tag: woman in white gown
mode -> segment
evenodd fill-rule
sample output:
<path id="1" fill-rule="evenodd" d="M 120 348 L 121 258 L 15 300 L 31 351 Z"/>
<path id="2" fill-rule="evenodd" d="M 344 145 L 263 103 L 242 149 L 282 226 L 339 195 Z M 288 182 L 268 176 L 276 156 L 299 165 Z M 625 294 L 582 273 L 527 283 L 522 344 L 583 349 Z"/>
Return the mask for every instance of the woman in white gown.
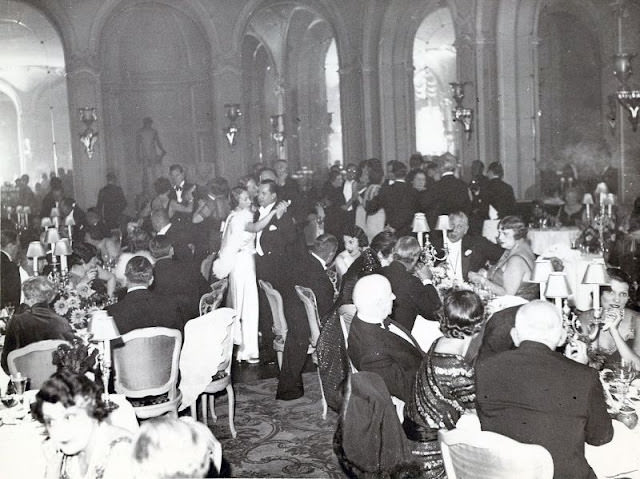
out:
<path id="1" fill-rule="evenodd" d="M 287 204 L 283 202 L 274 207 L 269 215 L 254 224 L 250 198 L 246 189 L 238 187 L 231 191 L 231 205 L 233 209 L 227 219 L 224 227 L 221 250 L 218 259 L 214 262 L 213 271 L 218 278 L 225 277 L 228 271 L 229 282 L 226 306 L 235 309 L 240 319 L 240 326 L 235 335 L 235 343 L 239 345 L 236 357 L 238 361 L 246 361 L 257 364 L 259 355 L 258 340 L 258 320 L 259 306 L 254 257 L 256 233 L 265 227 L 271 220 L 274 215 L 281 216 L 286 210 Z"/>
<path id="2" fill-rule="evenodd" d="M 365 189 L 360 191 L 360 203 L 356 212 L 356 225 L 364 230 L 369 241 L 384 229 L 386 219 L 384 209 L 380 209 L 375 214 L 367 215 L 365 210 L 366 204 L 379 194 L 384 177 L 384 173 L 381 161 L 372 157 L 367 162 L 366 168 L 368 180 L 368 185 Z"/>

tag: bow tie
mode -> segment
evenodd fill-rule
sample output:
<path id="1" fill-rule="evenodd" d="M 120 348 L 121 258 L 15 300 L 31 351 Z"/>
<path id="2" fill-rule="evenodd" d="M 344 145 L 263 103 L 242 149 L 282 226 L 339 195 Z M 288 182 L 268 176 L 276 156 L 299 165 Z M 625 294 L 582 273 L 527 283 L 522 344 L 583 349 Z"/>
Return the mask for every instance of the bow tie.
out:
<path id="1" fill-rule="evenodd" d="M 385 318 L 382 324 L 382 326 L 384 329 L 388 329 L 390 324 L 391 324 L 392 320 L 393 319 L 389 316 L 386 318 Z"/>
<path id="2" fill-rule="evenodd" d="M 183 190 L 183 186 L 176 186 L 175 189 L 176 192 L 181 192 Z"/>

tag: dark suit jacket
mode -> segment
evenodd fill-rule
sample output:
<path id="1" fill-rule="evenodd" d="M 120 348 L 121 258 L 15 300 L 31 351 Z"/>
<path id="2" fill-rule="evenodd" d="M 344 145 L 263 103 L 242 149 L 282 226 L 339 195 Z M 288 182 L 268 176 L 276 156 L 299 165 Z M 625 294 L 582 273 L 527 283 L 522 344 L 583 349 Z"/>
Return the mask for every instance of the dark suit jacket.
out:
<path id="1" fill-rule="evenodd" d="M 174 250 L 174 258 L 181 260 L 189 260 L 193 258 L 193 252 L 189 246 L 194 244 L 194 239 L 192 235 L 191 223 L 180 222 L 176 223 L 172 223 L 171 227 L 166 231 L 165 235 L 169 240 L 173 246 Z"/>
<path id="2" fill-rule="evenodd" d="M 151 327 L 165 327 L 178 330 L 183 332 L 183 323 L 180 317 L 178 306 L 175 300 L 170 297 L 153 293 L 145 289 L 128 292 L 121 300 L 107 308 L 108 313 L 113 317 L 116 324 L 121 335 L 136 329 Z"/>
<path id="3" fill-rule="evenodd" d="M 423 355 L 420 349 L 394 333 L 378 325 L 364 322 L 357 315 L 353 317 L 348 340 L 348 354 L 354 366 L 360 371 L 368 371 L 377 373 L 382 377 L 391 394 L 406 402 L 411 395 L 416 373 L 421 363 Z M 402 329 L 401 325 L 395 325 Z"/>
<path id="4" fill-rule="evenodd" d="M 113 184 L 108 184 L 99 191 L 97 205 L 97 209 L 104 221 L 110 229 L 119 227 L 120 216 L 125 208 L 127 204 L 123 191 L 121 187 Z"/>
<path id="5" fill-rule="evenodd" d="M 395 229 L 398 237 L 411 234 L 411 227 L 414 214 L 417 210 L 417 192 L 410 185 L 403 181 L 395 181 L 391 186 L 385 185 L 380 189 L 380 193 L 366 204 L 366 213 L 373 214 L 381 208 L 385 209 L 386 223 Z"/>
<path id="6" fill-rule="evenodd" d="M 175 212 L 172 218 L 172 223 L 186 223 L 190 224 L 191 220 L 192 212 L 188 212 L 184 213 L 182 212 Z M 184 204 L 184 193 L 194 185 L 186 181 L 185 182 L 182 191 L 182 195 L 183 201 L 179 202 L 180 204 Z M 177 194 L 174 188 L 171 188 L 169 194 L 169 198 L 177 201 Z"/>
<path id="7" fill-rule="evenodd" d="M 287 274 L 290 265 L 295 263 L 305 249 L 303 239 L 298 236 L 296 227 L 290 214 L 287 212 L 279 219 L 274 215 L 269 223 L 262 231 L 259 242 L 265 255 L 256 255 L 257 278 L 269 281 L 277 290 L 281 285 L 283 276 Z M 259 215 L 257 211 L 254 218 L 257 222 Z"/>
<path id="8" fill-rule="evenodd" d="M 333 299 L 334 291 L 333 286 L 326 271 L 323 267 L 319 260 L 308 252 L 295 266 L 294 283 L 298 285 L 310 288 L 315 293 L 319 316 L 322 318 L 330 311 L 333 305 Z"/>
<path id="9" fill-rule="evenodd" d="M 60 339 L 70 341 L 74 338 L 74 333 L 68 321 L 54 313 L 47 305 L 39 304 L 26 309 L 20 313 L 15 314 L 9 322 L 7 326 L 5 342 L 2 352 L 1 360 L 2 368 L 8 373 L 7 357 L 10 352 L 36 342 L 46 340 Z"/>
<path id="10" fill-rule="evenodd" d="M 417 315 L 421 315 L 426 319 L 435 319 L 434 314 L 441 306 L 441 302 L 438 294 L 433 285 L 429 284 L 425 285 L 415 276 L 408 271 L 402 263 L 394 261 L 391 264 L 381 269 L 380 273 L 386 277 L 390 282 L 393 293 L 396 297 L 393 308 L 392 319 L 411 332 Z"/>
<path id="11" fill-rule="evenodd" d="M 0 292 L 1 296 L 0 303 L 0 308 L 3 308 L 8 305 L 19 306 L 21 297 L 21 282 L 18 264 L 12 262 L 8 255 L 1 251 L 0 256 Z"/>
<path id="12" fill-rule="evenodd" d="M 435 229 L 438 216 L 461 211 L 469 215 L 471 210 L 471 202 L 468 189 L 467 184 L 453 175 L 445 175 L 430 188 L 428 194 L 422 198 L 419 209 L 426 214 L 431 229 Z"/>
<path id="13" fill-rule="evenodd" d="M 514 214 L 515 210 L 515 198 L 513 188 L 508 184 L 498 178 L 493 178 L 488 181 L 485 194 L 486 202 L 497 210 L 499 218 Z"/>
<path id="14" fill-rule="evenodd" d="M 488 240 L 482 236 L 474 235 L 466 235 L 462 237 L 461 254 L 461 261 L 462 273 L 465 281 L 467 280 L 469 271 L 477 271 L 486 265 L 487 262 L 494 263 L 502 256 L 504 249 Z M 439 255 L 442 254 L 444 248 L 443 243 L 443 235 L 441 231 L 434 231 L 429 234 L 430 241 L 438 251 Z M 468 255 L 465 252 L 471 251 Z"/>
<path id="15" fill-rule="evenodd" d="M 199 301 L 201 296 L 211 290 L 209 285 L 202 275 L 197 263 L 193 261 L 181 261 L 173 259 L 159 259 L 154 266 L 154 282 L 151 288 L 153 292 L 158 295 L 173 297 L 177 301 L 181 308 L 184 320 L 192 319 L 199 316 Z"/>
<path id="16" fill-rule="evenodd" d="M 586 461 L 584 454 L 584 444 L 603 445 L 613 438 L 613 429 L 604 398 L 604 393 L 596 370 L 567 358 L 540 343 L 525 340 L 516 350 L 503 352 L 476 365 L 476 390 L 477 410 L 482 429 L 505 435 L 521 442 L 542 445 L 550 452 L 554 463 L 554 479 L 596 479 L 595 475 Z"/>

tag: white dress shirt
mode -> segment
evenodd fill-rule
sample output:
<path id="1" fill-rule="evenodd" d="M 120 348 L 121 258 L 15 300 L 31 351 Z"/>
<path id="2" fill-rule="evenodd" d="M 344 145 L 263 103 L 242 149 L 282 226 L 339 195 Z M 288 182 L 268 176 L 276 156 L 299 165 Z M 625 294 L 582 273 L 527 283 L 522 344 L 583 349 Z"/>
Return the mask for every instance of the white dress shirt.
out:
<path id="1" fill-rule="evenodd" d="M 343 187 L 343 195 L 345 199 L 345 203 L 350 201 L 352 197 L 354 192 L 353 189 L 355 184 L 355 180 L 345 180 Z M 354 206 L 350 205 L 347 211 L 352 211 L 353 207 Z"/>
<path id="2" fill-rule="evenodd" d="M 264 218 L 271 212 L 275 205 L 275 201 L 269 205 L 259 208 L 259 220 Z M 256 235 L 256 251 L 259 256 L 264 256 L 264 252 L 261 246 L 260 242 L 262 231 L 258 231 Z"/>
<path id="3" fill-rule="evenodd" d="M 444 236 L 444 243 L 448 251 L 448 256 L 447 260 L 452 271 L 453 271 L 455 279 L 461 282 L 463 281 L 462 264 L 462 239 L 455 242 L 451 242 L 446 234 Z"/>

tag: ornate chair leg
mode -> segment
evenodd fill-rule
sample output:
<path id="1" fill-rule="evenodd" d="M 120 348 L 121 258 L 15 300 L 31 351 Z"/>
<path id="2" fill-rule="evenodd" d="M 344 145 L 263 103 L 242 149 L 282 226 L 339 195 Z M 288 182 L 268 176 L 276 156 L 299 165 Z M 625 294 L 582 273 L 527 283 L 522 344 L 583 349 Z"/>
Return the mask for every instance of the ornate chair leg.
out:
<path id="1" fill-rule="evenodd" d="M 234 420 L 235 398 L 234 391 L 232 385 L 233 384 L 229 384 L 226 389 L 228 394 L 229 420 L 229 425 L 231 434 L 233 438 L 236 438 L 237 434 L 235 427 Z"/>

